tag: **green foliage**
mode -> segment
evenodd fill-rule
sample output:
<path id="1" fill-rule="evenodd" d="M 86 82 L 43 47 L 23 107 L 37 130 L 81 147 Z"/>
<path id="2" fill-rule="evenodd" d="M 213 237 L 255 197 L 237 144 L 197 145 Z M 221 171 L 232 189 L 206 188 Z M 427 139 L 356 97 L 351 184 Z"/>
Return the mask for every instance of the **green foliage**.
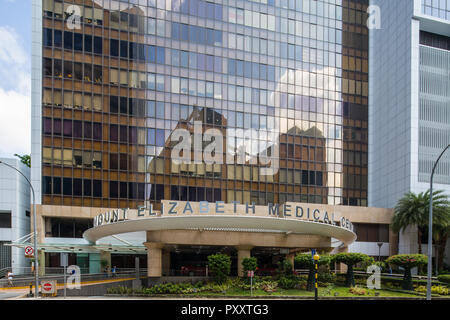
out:
<path id="1" fill-rule="evenodd" d="M 361 288 L 357 286 L 353 287 L 352 286 L 349 290 L 349 292 L 355 295 L 365 295 L 367 294 L 367 290 L 363 288 Z"/>
<path id="2" fill-rule="evenodd" d="M 343 263 L 345 264 L 349 267 L 366 260 L 368 259 L 368 256 L 364 254 L 360 253 L 354 253 L 342 252 L 344 253 L 339 253 L 332 256 L 332 260 L 335 262 L 339 263 Z"/>
<path id="3" fill-rule="evenodd" d="M 307 269 L 312 268 L 314 267 L 314 263 L 312 259 L 311 254 L 307 253 L 302 253 L 297 255 L 294 259 L 295 263 L 297 263 L 300 267 L 301 268 Z M 321 254 L 317 264 L 320 266 L 326 266 L 330 264 L 331 260 L 331 256 L 326 254 Z"/>
<path id="4" fill-rule="evenodd" d="M 373 257 L 369 256 L 368 256 L 361 262 L 361 266 L 363 270 L 361 270 L 365 272 L 369 266 L 375 264 L 375 259 Z"/>
<path id="5" fill-rule="evenodd" d="M 319 272 L 318 275 L 318 280 L 319 282 L 328 283 L 334 283 L 336 280 L 336 275 L 332 273 L 328 272 Z"/>
<path id="6" fill-rule="evenodd" d="M 368 260 L 368 256 L 364 254 L 360 253 L 349 253 L 343 252 L 345 253 L 339 253 L 333 256 L 332 259 L 334 262 L 346 264 L 348 268 L 346 276 L 346 280 L 345 284 L 347 287 L 351 287 L 355 285 L 353 267 L 355 264 Z"/>
<path id="7" fill-rule="evenodd" d="M 422 192 L 416 195 L 415 193 L 409 192 L 404 195 L 397 203 L 396 207 L 394 209 L 394 216 L 392 222 L 392 227 L 394 232 L 398 232 L 403 230 L 410 226 L 417 226 L 420 228 L 428 227 L 428 221 L 430 197 L 430 193 L 429 190 L 424 193 Z M 450 205 L 448 198 L 441 189 L 437 191 L 433 192 L 433 225 L 440 225 L 443 223 L 448 226 L 448 221 L 450 218 L 448 209 Z"/>
<path id="8" fill-rule="evenodd" d="M 243 276 L 246 276 L 248 271 L 256 271 L 257 267 L 257 258 L 253 257 L 248 257 L 250 258 L 244 258 L 242 261 L 243 271 L 244 269 L 245 275 Z"/>
<path id="9" fill-rule="evenodd" d="M 278 286 L 283 289 L 292 289 L 296 287 L 299 283 L 299 279 L 295 277 L 289 277 L 283 276 L 278 279 Z"/>
<path id="10" fill-rule="evenodd" d="M 169 283 L 162 283 L 164 284 L 155 285 L 149 288 L 144 289 L 143 292 L 145 294 L 187 294 L 192 293 L 195 291 L 193 285 L 188 283 L 181 283 L 177 284 Z"/>
<path id="11" fill-rule="evenodd" d="M 431 291 L 432 294 L 445 295 L 450 295 L 450 290 L 447 288 L 443 286 L 432 286 Z M 427 287 L 425 286 L 418 286 L 414 291 L 422 293 L 426 293 L 427 291 Z"/>
<path id="12" fill-rule="evenodd" d="M 227 255 L 218 253 L 213 255 L 208 256 L 208 261 L 209 269 L 213 274 L 216 282 L 220 284 L 224 282 L 228 277 L 230 273 L 231 269 L 231 258 Z"/>
<path id="13" fill-rule="evenodd" d="M 436 278 L 438 278 L 438 281 L 445 283 L 450 284 L 450 275 L 446 274 L 442 274 L 444 275 L 440 275 Z"/>
<path id="14" fill-rule="evenodd" d="M 400 255 L 396 255 L 389 257 L 385 262 L 391 265 L 392 265 L 410 269 L 422 265 L 426 265 L 427 263 L 427 256 L 426 256 L 422 254 L 398 254 Z"/>
<path id="15" fill-rule="evenodd" d="M 287 276 L 291 276 L 293 273 L 293 266 L 291 262 L 285 259 L 286 260 L 279 261 L 278 264 L 278 276 L 280 277 Z"/>
<path id="16" fill-rule="evenodd" d="M 117 286 L 119 287 L 113 287 L 107 288 L 107 294 L 115 294 L 126 295 L 130 295 L 133 293 L 133 289 L 131 288 L 126 287 L 122 286 Z"/>
<path id="17" fill-rule="evenodd" d="M 18 157 L 21 161 L 24 164 L 28 167 L 31 168 L 31 159 L 30 155 L 24 155 L 14 154 L 14 156 Z"/>
<path id="18" fill-rule="evenodd" d="M 103 267 L 106 267 L 108 265 L 108 261 L 106 259 L 103 259 L 100 261 L 101 267 L 105 268 Z"/>
<path id="19" fill-rule="evenodd" d="M 296 256 L 294 261 L 302 268 L 309 269 L 307 284 L 307 291 L 314 291 L 314 262 L 310 253 L 303 253 Z M 319 254 L 320 258 L 317 262 L 318 266 L 320 267 L 319 272 L 319 278 L 323 274 L 329 274 L 328 270 L 331 260 L 331 256 L 326 254 Z M 323 279 L 324 281 L 318 280 L 327 284 L 327 279 Z M 324 268 L 327 272 L 321 272 Z M 326 277 L 328 276 L 323 276 Z"/>

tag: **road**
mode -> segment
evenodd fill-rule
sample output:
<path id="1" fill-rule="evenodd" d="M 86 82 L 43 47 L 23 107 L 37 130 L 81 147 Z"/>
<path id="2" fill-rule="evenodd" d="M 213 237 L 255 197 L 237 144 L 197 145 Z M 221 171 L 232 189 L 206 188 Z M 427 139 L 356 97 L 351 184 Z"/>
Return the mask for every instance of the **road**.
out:
<path id="1" fill-rule="evenodd" d="M 6 291 L 0 291 L 0 300 L 6 300 L 15 298 L 23 295 L 24 294 L 23 292 L 13 291 L 10 292 Z"/>

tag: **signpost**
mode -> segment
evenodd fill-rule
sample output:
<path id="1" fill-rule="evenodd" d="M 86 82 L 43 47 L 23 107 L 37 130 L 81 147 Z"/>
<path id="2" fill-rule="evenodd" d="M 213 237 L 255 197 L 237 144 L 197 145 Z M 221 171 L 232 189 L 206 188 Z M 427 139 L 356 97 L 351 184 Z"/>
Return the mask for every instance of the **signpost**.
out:
<path id="1" fill-rule="evenodd" d="M 66 296 L 66 282 L 67 284 L 66 277 L 66 268 L 68 265 L 68 253 L 60 253 L 60 265 L 64 267 L 64 299 Z"/>
<path id="2" fill-rule="evenodd" d="M 253 286 L 253 282 L 252 280 L 254 276 L 254 271 L 248 271 L 248 272 L 247 276 L 250 277 L 251 283 L 251 295 L 252 297 Z"/>

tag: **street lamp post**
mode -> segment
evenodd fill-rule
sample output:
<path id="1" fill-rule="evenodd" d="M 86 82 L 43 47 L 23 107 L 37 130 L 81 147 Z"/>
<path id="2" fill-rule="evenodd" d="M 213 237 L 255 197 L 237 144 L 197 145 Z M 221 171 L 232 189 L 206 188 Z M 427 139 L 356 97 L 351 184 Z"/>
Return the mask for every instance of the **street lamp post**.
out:
<path id="1" fill-rule="evenodd" d="M 381 261 L 381 247 L 383 246 L 383 242 L 379 242 L 377 243 L 379 250 L 379 254 L 378 259 L 379 257 L 378 261 Z"/>
<path id="2" fill-rule="evenodd" d="M 428 254 L 427 277 L 427 300 L 431 300 L 431 288 L 432 280 L 431 282 L 432 270 L 432 226 L 433 216 L 432 218 L 433 212 L 433 189 L 432 191 L 433 183 L 433 178 L 435 170 L 440 159 L 446 150 L 450 148 L 450 143 L 441 153 L 437 159 L 432 169 L 430 180 L 430 195 L 429 214 L 429 218 L 428 241 Z"/>
<path id="3" fill-rule="evenodd" d="M 38 283 L 39 285 L 38 266 L 39 266 L 38 261 L 37 240 L 36 219 L 36 209 L 35 194 L 34 189 L 30 181 L 29 180 L 21 171 L 14 167 L 0 160 L 0 164 L 3 164 L 12 169 L 16 171 L 23 176 L 30 186 L 31 190 L 32 190 L 33 208 L 33 227 L 34 245 L 35 267 L 35 298 L 38 298 L 39 294 L 39 290 Z"/>

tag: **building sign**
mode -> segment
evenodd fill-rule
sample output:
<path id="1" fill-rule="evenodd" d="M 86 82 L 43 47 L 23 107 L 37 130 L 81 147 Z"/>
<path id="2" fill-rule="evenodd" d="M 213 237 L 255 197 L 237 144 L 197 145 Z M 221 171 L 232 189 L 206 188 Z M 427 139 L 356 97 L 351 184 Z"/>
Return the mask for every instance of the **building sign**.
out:
<path id="1" fill-rule="evenodd" d="M 161 211 L 154 211 L 152 207 L 140 207 L 136 210 L 124 209 L 117 209 L 97 215 L 94 219 L 94 227 L 123 221 L 154 217 L 169 216 L 194 215 L 199 216 L 203 215 L 212 216 L 234 215 L 247 216 L 265 216 L 273 218 L 296 219 L 332 225 L 344 228 L 353 231 L 353 225 L 349 219 L 334 212 L 329 212 L 319 205 L 288 202 L 282 205 L 278 204 L 269 204 L 266 206 L 257 206 L 253 203 L 240 204 L 239 202 L 225 203 L 222 201 L 211 202 L 205 201 L 196 202 L 163 200 L 161 203 L 162 207 Z M 337 209 L 339 207 L 332 207 Z"/>

